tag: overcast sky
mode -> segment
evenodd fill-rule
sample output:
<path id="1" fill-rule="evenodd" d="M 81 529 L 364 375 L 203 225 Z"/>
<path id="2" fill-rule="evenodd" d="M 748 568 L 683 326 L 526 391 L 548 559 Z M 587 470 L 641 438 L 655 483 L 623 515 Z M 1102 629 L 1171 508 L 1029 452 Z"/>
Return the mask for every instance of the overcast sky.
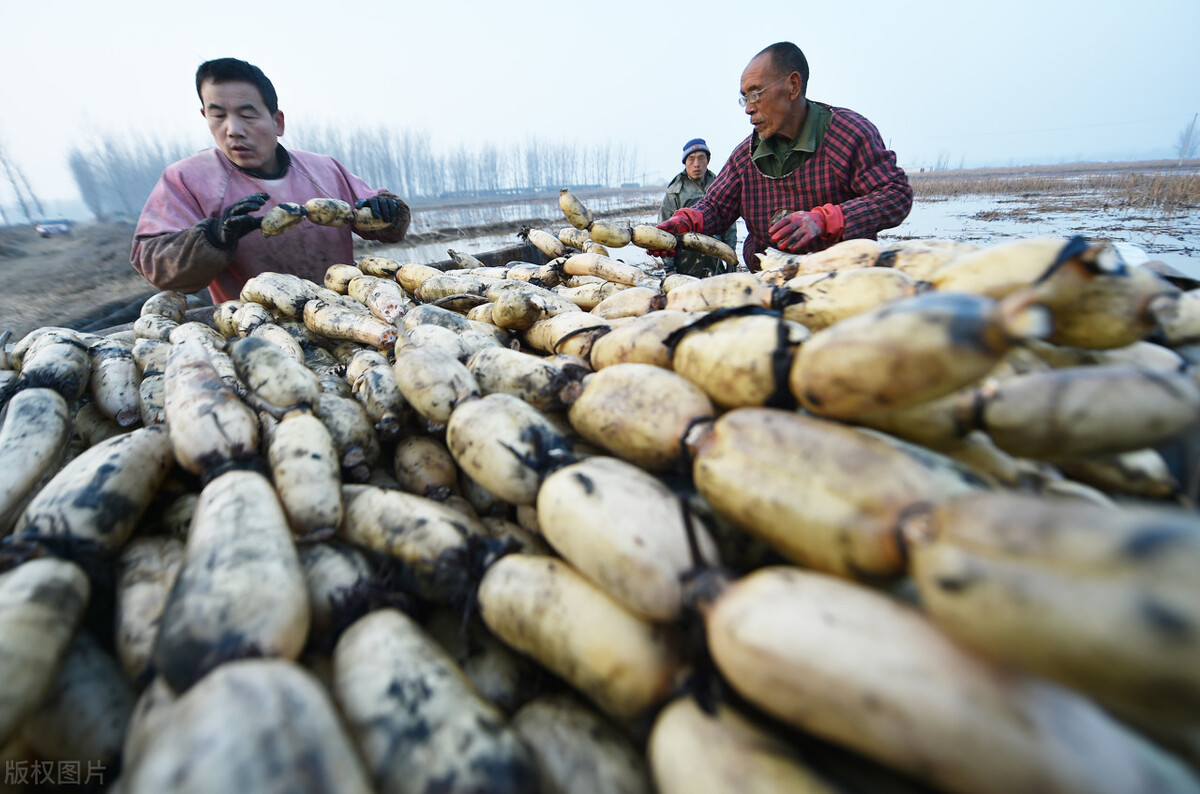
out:
<path id="1" fill-rule="evenodd" d="M 806 52 L 811 68 L 809 98 L 857 110 L 873 121 L 904 167 L 913 170 L 940 162 L 951 167 L 1176 157 L 1181 134 L 1200 107 L 1200 0 L 1016 0 L 982 3 L 942 0 L 810 2 L 624 2 L 340 2 L 301 0 L 235 3 L 0 1 L 0 144 L 44 199 L 75 197 L 76 190 L 65 164 L 68 151 L 98 133 L 147 135 L 211 146 L 193 87 L 195 68 L 206 59 L 230 56 L 256 63 L 274 80 L 291 134 L 316 124 L 405 128 L 428 132 L 435 148 L 520 143 L 535 136 L 548 141 L 613 142 L 636 146 L 647 180 L 667 180 L 680 169 L 680 148 L 691 137 L 705 137 L 714 153 L 714 170 L 751 129 L 737 101 L 740 73 L 753 54 L 774 41 L 792 40 Z M 0 179 L 0 203 L 12 197 Z"/>

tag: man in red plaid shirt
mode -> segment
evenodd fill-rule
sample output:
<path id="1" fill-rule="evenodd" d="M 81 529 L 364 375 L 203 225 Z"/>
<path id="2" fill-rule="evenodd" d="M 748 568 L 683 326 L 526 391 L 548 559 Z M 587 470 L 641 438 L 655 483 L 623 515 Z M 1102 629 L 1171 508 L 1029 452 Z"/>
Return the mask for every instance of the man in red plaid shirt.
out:
<path id="1" fill-rule="evenodd" d="M 674 234 L 724 229 L 743 216 L 748 232 L 742 257 L 752 271 L 760 270 L 756 256 L 770 246 L 793 254 L 818 251 L 846 238 L 875 238 L 880 230 L 899 225 L 911 211 L 913 192 L 905 174 L 871 122 L 856 112 L 806 99 L 810 68 L 801 50 L 790 42 L 779 42 L 764 49 L 752 59 L 741 75 L 741 100 L 755 131 L 737 146 L 704 197 L 692 207 L 680 209 L 658 227 Z"/>

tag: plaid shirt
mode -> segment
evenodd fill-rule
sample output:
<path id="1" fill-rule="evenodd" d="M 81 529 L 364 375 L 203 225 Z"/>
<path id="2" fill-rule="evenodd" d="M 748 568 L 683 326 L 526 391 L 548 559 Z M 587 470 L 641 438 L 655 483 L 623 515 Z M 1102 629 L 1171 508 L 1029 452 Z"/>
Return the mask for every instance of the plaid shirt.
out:
<path id="1" fill-rule="evenodd" d="M 753 134 L 741 143 L 735 149 L 704 197 L 694 207 L 704 215 L 704 229 L 724 229 L 743 216 L 749 234 L 743 248 L 743 259 L 752 270 L 759 270 L 754 254 L 767 250 L 772 216 L 779 211 L 809 210 L 824 204 L 840 204 L 845 219 L 843 238 L 875 238 L 880 230 L 900 225 L 911 210 L 913 193 L 904 171 L 897 166 L 894 152 L 886 149 L 877 128 L 864 117 L 846 108 L 830 107 L 833 115 L 827 132 L 813 156 L 795 171 L 776 180 L 761 173 L 751 160 Z M 801 250 L 805 253 L 826 248 L 831 244 L 814 241 Z"/>

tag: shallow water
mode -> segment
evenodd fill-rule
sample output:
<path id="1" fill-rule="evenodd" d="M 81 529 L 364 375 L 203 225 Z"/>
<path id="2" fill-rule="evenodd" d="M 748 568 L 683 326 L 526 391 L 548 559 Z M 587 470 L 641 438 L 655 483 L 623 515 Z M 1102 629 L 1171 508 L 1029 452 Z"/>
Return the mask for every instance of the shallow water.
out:
<path id="1" fill-rule="evenodd" d="M 1049 211 L 1032 201 L 1005 196 L 916 202 L 910 215 L 900 226 L 881 233 L 880 241 L 914 238 L 945 238 L 987 245 L 1018 237 L 1082 235 L 1094 240 L 1108 240 L 1121 244 L 1127 262 L 1140 265 L 1139 259 L 1162 261 L 1190 276 L 1200 278 L 1200 212 L 1170 217 L 1148 216 L 1144 210 L 1062 208 Z"/>

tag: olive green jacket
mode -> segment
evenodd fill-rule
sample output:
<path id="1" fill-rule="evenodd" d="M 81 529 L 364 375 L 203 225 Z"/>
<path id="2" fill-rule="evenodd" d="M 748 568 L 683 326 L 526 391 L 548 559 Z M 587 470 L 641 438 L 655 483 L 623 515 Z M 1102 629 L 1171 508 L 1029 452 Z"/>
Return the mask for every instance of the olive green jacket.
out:
<path id="1" fill-rule="evenodd" d="M 689 178 L 685 171 L 676 175 L 667 188 L 659 215 L 660 222 L 664 221 L 679 209 L 692 206 L 701 198 L 717 176 L 711 170 L 706 172 L 700 184 Z M 689 251 L 679 252 L 672 260 L 667 260 L 669 267 L 673 267 L 676 272 L 699 277 L 703 277 L 726 272 L 731 269 L 728 264 L 720 260 Z M 737 230 L 735 224 L 718 234 L 707 233 L 724 242 L 737 251 Z"/>

